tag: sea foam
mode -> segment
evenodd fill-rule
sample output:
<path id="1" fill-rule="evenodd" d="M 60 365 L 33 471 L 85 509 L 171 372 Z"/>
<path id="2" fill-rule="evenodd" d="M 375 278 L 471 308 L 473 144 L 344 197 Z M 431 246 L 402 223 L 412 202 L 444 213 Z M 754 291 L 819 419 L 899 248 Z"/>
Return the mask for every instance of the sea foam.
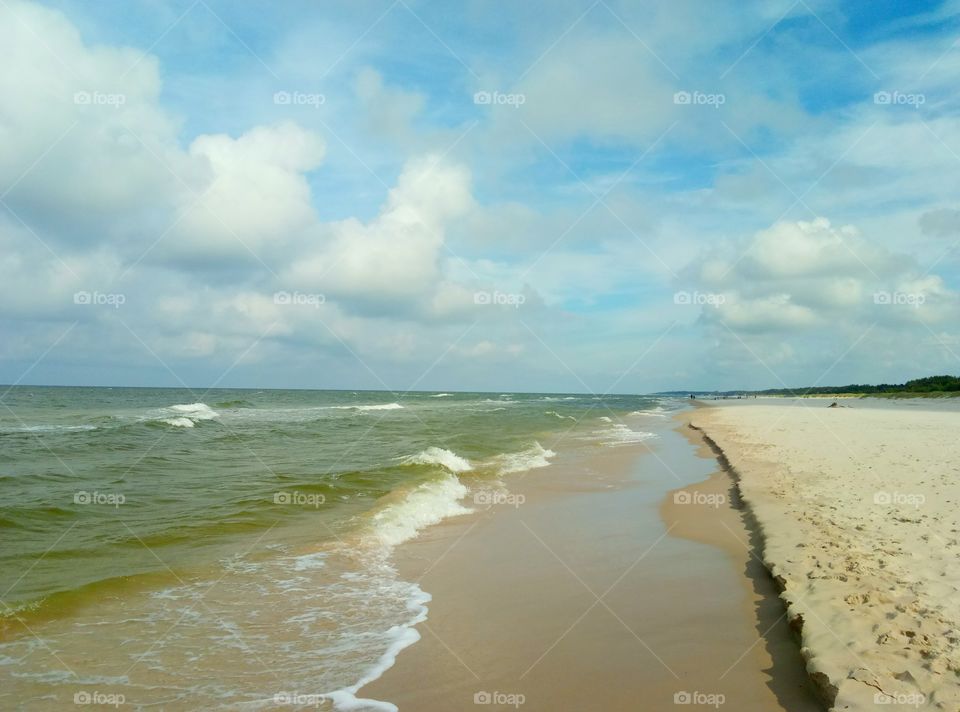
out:
<path id="1" fill-rule="evenodd" d="M 171 414 L 171 417 L 165 417 L 158 419 L 162 422 L 177 427 L 192 428 L 197 422 L 215 419 L 219 417 L 218 413 L 202 402 L 190 404 L 176 404 L 164 409 L 166 413 Z"/>
<path id="2" fill-rule="evenodd" d="M 452 474 L 442 479 L 423 483 L 406 495 L 400 502 L 390 505 L 373 515 L 373 529 L 372 534 L 379 543 L 390 549 L 413 538 L 425 527 L 438 523 L 448 517 L 472 512 L 458 501 L 467 495 L 468 489 Z"/>
<path id="3" fill-rule="evenodd" d="M 466 459 L 449 450 L 437 447 L 430 447 L 417 454 L 403 459 L 403 464 L 438 465 L 452 473 L 459 473 L 469 471 L 473 468 L 472 464 Z"/>
<path id="4" fill-rule="evenodd" d="M 516 453 L 510 453 L 499 455 L 491 460 L 499 475 L 522 472 L 551 465 L 549 458 L 556 456 L 554 451 L 544 448 L 536 441 L 530 448 Z"/>

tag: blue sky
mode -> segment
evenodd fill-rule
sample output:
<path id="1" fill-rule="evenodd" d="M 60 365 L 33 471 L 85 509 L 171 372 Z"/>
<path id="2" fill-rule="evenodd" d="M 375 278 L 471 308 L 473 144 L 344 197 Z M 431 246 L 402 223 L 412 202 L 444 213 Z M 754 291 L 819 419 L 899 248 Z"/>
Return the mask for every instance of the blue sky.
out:
<path id="1" fill-rule="evenodd" d="M 300 2 L 272 5 L 206 0 L 92 3 L 12 0 L 0 8 L 0 39 L 11 55 L 0 69 L 0 134 L 11 149 L 0 161 L 0 381 L 67 384 L 591 391 L 753 387 L 898 380 L 958 370 L 957 195 L 960 136 L 954 81 L 960 60 L 960 2 L 567 2 Z"/>

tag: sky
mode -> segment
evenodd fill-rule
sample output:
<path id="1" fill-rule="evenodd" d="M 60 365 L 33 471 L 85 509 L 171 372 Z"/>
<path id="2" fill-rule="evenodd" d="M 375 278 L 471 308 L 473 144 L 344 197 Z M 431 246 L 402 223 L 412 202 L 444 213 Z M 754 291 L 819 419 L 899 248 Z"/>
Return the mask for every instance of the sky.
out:
<path id="1" fill-rule="evenodd" d="M 29 384 L 632 393 L 903 381 L 926 375 L 960 372 L 960 99 L 955 90 L 960 61 L 960 1 L 705 0 L 353 1 L 101 0 L 0 0 L 0 382 Z"/>

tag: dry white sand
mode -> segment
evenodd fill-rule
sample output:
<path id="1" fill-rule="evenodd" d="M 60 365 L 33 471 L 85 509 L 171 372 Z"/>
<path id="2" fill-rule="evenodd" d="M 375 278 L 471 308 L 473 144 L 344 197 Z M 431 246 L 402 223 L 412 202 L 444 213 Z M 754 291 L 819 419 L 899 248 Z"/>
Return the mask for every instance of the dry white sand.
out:
<path id="1" fill-rule="evenodd" d="M 960 448 L 960 413 L 897 405 L 880 408 L 846 400 L 848 407 L 828 408 L 824 402 L 761 404 L 730 403 L 696 410 L 690 420 L 721 448 L 738 476 L 741 494 L 755 517 L 764 540 L 763 560 L 781 584 L 792 625 L 800 631 L 808 671 L 837 710 L 960 709 Z"/>

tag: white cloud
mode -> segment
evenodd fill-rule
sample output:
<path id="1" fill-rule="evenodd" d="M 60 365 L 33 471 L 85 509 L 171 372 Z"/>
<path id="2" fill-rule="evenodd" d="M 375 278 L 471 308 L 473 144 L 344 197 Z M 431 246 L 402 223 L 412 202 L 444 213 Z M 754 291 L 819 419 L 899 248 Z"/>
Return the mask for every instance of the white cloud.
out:
<path id="1" fill-rule="evenodd" d="M 470 190 L 470 174 L 463 166 L 445 164 L 438 156 L 431 155 L 409 161 L 377 217 L 368 223 L 352 219 L 319 229 L 300 257 L 283 276 L 283 281 L 295 287 L 362 302 L 380 302 L 389 307 L 389 299 L 418 300 L 430 298 L 440 285 L 444 237 L 449 221 L 467 213 L 475 205 Z"/>

